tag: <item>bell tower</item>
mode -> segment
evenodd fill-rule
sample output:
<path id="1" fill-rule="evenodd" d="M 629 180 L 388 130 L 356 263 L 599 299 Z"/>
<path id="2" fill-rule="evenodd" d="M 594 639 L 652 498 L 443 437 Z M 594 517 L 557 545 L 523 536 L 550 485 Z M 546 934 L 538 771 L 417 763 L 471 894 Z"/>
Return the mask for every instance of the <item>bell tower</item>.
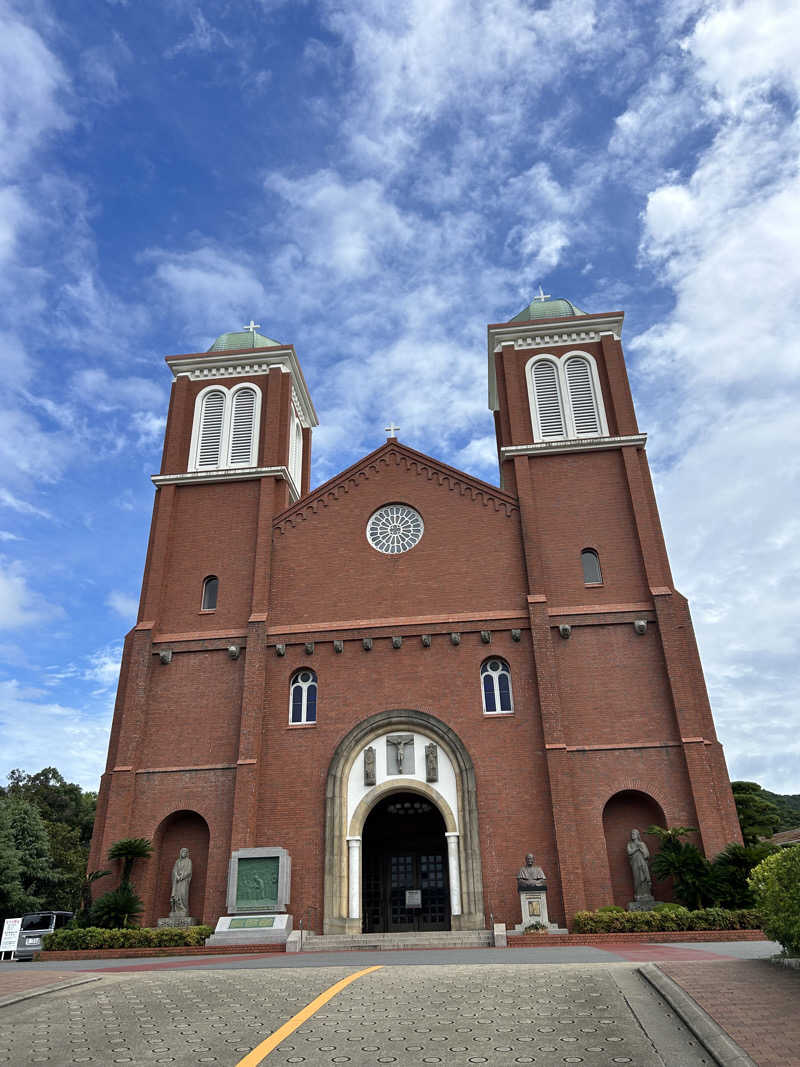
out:
<path id="1" fill-rule="evenodd" d="M 568 915 L 598 896 L 598 870 L 607 869 L 605 857 L 579 838 L 575 813 L 587 809 L 590 796 L 619 788 L 619 767 L 630 767 L 628 795 L 630 827 L 646 817 L 634 807 L 643 793 L 671 798 L 670 821 L 698 827 L 707 856 L 741 838 L 721 747 L 717 741 L 686 600 L 674 588 L 645 452 L 646 435 L 638 429 L 621 346 L 622 312 L 587 314 L 565 299 L 554 299 L 541 293 L 511 321 L 488 326 L 489 404 L 494 413 L 502 488 L 518 496 L 527 580 L 527 598 L 557 843 Z M 606 814 L 585 810 L 591 820 Z"/>
<path id="2" fill-rule="evenodd" d="M 311 434 L 318 421 L 294 348 L 261 335 L 254 322 L 240 331 L 220 335 L 207 352 L 170 356 L 165 359 L 173 375 L 161 469 L 152 479 L 156 493 L 137 624 L 126 639 L 106 771 L 101 782 L 92 861 L 101 866 L 110 842 L 122 837 L 160 835 L 185 834 L 203 876 L 224 887 L 206 906 L 224 910 L 225 871 L 211 869 L 222 861 L 206 854 L 209 840 L 208 797 L 216 796 L 219 809 L 236 813 L 222 833 L 220 857 L 248 842 L 261 714 L 263 710 L 273 517 L 309 493 Z M 195 821 L 162 829 L 179 793 L 184 793 L 182 805 Z M 142 887 L 144 900 L 155 901 L 163 881 Z M 144 921 L 155 921 L 163 912 L 152 913 Z"/>

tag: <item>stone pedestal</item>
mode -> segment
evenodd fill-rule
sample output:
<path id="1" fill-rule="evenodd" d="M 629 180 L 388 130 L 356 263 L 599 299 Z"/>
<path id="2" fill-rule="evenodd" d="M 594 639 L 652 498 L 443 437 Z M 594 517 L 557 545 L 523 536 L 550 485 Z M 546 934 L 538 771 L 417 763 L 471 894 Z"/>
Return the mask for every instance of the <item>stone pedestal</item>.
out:
<path id="1" fill-rule="evenodd" d="M 627 904 L 627 911 L 649 911 L 654 910 L 656 903 L 655 898 L 651 896 L 642 896 Z"/>
<path id="2" fill-rule="evenodd" d="M 520 903 L 522 922 L 514 928 L 518 932 L 523 932 L 526 927 L 536 923 L 541 923 L 546 929 L 555 926 L 549 922 L 547 909 L 546 888 L 537 890 L 519 890 Z"/>
<path id="3" fill-rule="evenodd" d="M 213 935 L 206 940 L 206 945 L 285 943 L 292 931 L 293 924 L 291 915 L 284 913 L 279 914 L 228 916 L 221 917 L 218 921 Z"/>
<path id="4" fill-rule="evenodd" d="M 157 927 L 184 928 L 200 925 L 194 917 L 183 915 L 171 915 L 165 918 L 159 918 L 157 921 Z"/>

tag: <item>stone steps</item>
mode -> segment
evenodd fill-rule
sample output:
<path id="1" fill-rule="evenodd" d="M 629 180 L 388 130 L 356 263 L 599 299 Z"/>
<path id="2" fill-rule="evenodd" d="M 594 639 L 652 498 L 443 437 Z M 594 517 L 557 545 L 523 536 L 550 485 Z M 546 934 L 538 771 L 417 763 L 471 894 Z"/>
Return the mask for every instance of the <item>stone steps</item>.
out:
<path id="1" fill-rule="evenodd" d="M 479 931 L 436 931 L 343 935 L 319 935 L 306 931 L 303 936 L 303 951 L 314 952 L 358 950 L 367 951 L 406 949 L 487 947 L 492 946 L 492 934 L 487 930 Z"/>

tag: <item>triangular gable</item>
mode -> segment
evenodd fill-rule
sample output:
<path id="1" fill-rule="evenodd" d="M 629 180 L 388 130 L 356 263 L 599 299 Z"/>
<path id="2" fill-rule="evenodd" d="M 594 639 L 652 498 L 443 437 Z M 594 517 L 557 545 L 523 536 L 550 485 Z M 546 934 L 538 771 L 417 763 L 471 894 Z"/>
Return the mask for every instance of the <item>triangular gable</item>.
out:
<path id="1" fill-rule="evenodd" d="M 291 525 L 318 513 L 319 509 L 356 488 L 372 474 L 378 474 L 381 468 L 391 465 L 402 466 L 409 471 L 425 472 L 426 476 L 475 499 L 481 499 L 484 504 L 509 515 L 519 509 L 517 497 L 396 441 L 388 441 L 377 449 L 318 487 L 309 494 L 276 516 L 273 522 L 274 528 L 282 530 L 287 523 Z"/>

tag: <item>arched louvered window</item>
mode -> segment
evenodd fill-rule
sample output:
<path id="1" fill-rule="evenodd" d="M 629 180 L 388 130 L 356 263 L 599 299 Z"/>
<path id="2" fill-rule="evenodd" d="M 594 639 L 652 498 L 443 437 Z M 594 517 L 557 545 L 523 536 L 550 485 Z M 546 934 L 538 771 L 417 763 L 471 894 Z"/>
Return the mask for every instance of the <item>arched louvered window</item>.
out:
<path id="1" fill-rule="evenodd" d="M 307 669 L 302 669 L 293 673 L 290 684 L 289 719 L 290 724 L 307 724 L 316 722 L 317 686 L 317 677 L 314 671 Z"/>
<path id="2" fill-rule="evenodd" d="M 290 474 L 298 492 L 298 494 L 301 490 L 303 447 L 302 426 L 293 405 L 290 410 L 289 470 Z"/>
<path id="3" fill-rule="evenodd" d="M 537 439 L 543 440 L 556 439 L 565 437 L 565 426 L 563 404 L 558 370 L 556 364 L 548 359 L 535 361 L 532 370 L 532 382 L 535 407 L 535 420 L 537 424 Z"/>
<path id="4" fill-rule="evenodd" d="M 600 566 L 598 553 L 593 549 L 585 548 L 581 553 L 581 561 L 584 580 L 585 584 L 602 584 L 602 574 Z"/>
<path id="5" fill-rule="evenodd" d="M 513 702 L 510 670 L 507 663 L 498 657 L 485 660 L 481 667 L 481 677 L 483 704 L 483 710 L 485 714 L 508 713 L 513 712 Z"/>
<path id="6" fill-rule="evenodd" d="M 202 610 L 215 610 L 217 606 L 219 583 L 217 576 L 211 575 L 204 579 L 202 595 Z"/>
<path id="7" fill-rule="evenodd" d="M 589 363 L 584 357 L 576 356 L 565 359 L 565 374 L 575 436 L 598 436 L 601 430 L 597 400 L 593 378 Z"/>
<path id="8" fill-rule="evenodd" d="M 252 386 L 234 390 L 230 398 L 231 406 L 229 459 L 229 467 L 252 466 L 256 464 L 256 441 L 255 436 L 257 408 L 257 392 Z"/>
<path id="9" fill-rule="evenodd" d="M 196 450 L 196 469 L 213 469 L 220 468 L 225 422 L 227 392 L 222 389 L 215 389 L 203 394 L 199 416 L 199 426 Z"/>
<path id="10" fill-rule="evenodd" d="M 253 384 L 243 384 L 230 390 L 223 386 L 210 386 L 200 392 L 196 398 L 193 430 L 188 471 L 220 470 L 257 465 L 261 398 L 261 390 Z"/>

